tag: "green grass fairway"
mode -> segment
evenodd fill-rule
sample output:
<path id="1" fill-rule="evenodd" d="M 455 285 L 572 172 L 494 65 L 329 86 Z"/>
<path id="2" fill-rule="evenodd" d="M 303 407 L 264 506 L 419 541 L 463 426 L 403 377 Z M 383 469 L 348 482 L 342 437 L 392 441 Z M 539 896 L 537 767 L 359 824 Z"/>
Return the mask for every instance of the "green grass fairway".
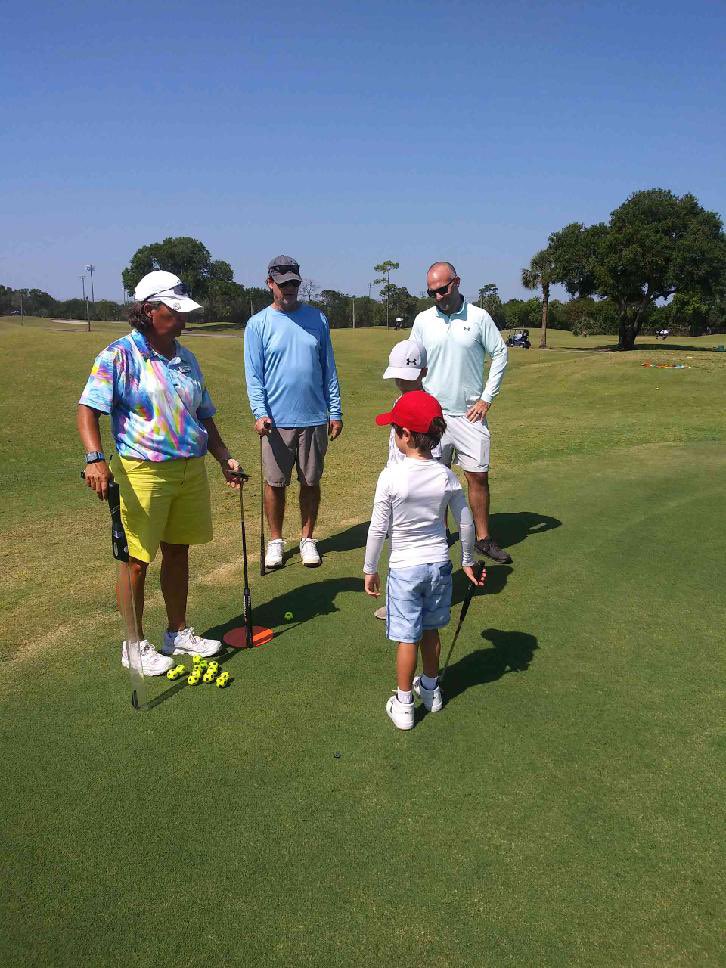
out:
<path id="1" fill-rule="evenodd" d="M 83 487 L 74 408 L 95 353 L 125 328 L 101 323 L 90 333 L 61 323 L 0 321 L 1 545 L 3 919 L 0 961 L 6 966 L 371 966 L 634 966 L 723 966 L 723 644 L 726 621 L 726 455 L 723 412 L 726 356 L 712 350 L 726 338 L 678 339 L 623 355 L 597 351 L 611 340 L 550 333 L 553 350 L 512 350 L 502 393 L 492 410 L 494 527 L 515 563 L 490 567 L 486 591 L 474 599 L 448 673 L 443 712 L 422 717 L 408 735 L 396 732 L 383 710 L 394 681 L 393 651 L 362 590 L 362 557 L 375 481 L 387 455 L 386 431 L 374 426 L 373 415 L 393 402 L 393 387 L 380 379 L 395 333 L 365 330 L 334 333 L 344 398 L 345 434 L 330 447 L 319 530 L 324 567 L 306 571 L 294 555 L 280 573 L 257 577 L 259 487 L 256 440 L 245 396 L 240 334 L 187 337 L 206 371 L 226 439 L 252 476 L 247 501 L 256 621 L 276 629 L 271 645 L 224 659 L 235 681 L 227 691 L 155 680 L 151 711 L 134 713 L 120 655 L 107 510 Z M 211 468 L 216 539 L 193 551 L 189 615 L 198 630 L 219 633 L 240 622 L 242 571 L 237 499 Z M 164 621 L 156 565 L 150 577 L 146 630 L 159 645 Z M 293 487 L 286 534 L 296 545 L 296 493 Z M 644 368 L 644 360 L 687 363 L 684 370 Z M 464 588 L 460 572 L 455 585 L 455 621 Z"/>

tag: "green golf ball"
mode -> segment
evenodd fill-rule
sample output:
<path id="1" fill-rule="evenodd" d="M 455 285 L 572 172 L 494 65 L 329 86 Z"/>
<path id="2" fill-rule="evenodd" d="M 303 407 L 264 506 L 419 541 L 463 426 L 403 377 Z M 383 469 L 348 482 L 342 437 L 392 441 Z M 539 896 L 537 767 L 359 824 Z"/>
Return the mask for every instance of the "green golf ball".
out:
<path id="1" fill-rule="evenodd" d="M 292 612 L 291 611 L 287 611 L 284 616 L 285 621 L 289 621 L 293 620 L 294 616 Z"/>

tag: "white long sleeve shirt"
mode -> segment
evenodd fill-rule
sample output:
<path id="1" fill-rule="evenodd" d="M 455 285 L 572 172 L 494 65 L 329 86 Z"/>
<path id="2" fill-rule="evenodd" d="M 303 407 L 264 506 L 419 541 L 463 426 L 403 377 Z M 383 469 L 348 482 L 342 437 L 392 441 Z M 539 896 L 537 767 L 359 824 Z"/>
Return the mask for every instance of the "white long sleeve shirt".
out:
<path id="1" fill-rule="evenodd" d="M 459 528 L 462 548 L 462 565 L 474 565 L 473 553 L 475 534 L 473 519 L 459 480 L 451 470 L 434 460 L 406 457 L 401 463 L 387 466 L 380 474 L 376 490 L 366 549 L 364 569 L 365 574 L 375 574 L 389 527 L 391 528 L 391 553 L 388 568 L 403 568 L 421 564 L 439 564 L 449 560 L 445 520 L 446 507 L 450 507 Z"/>
<path id="2" fill-rule="evenodd" d="M 429 370 L 423 381 L 425 390 L 439 401 L 445 415 L 464 415 L 471 405 L 472 398 L 481 398 L 490 404 L 498 392 L 508 360 L 507 348 L 492 318 L 486 311 L 464 301 L 460 310 L 448 317 L 434 306 L 416 316 L 410 336 L 426 349 Z M 483 379 L 483 367 L 487 355 L 492 358 L 486 385 Z"/>

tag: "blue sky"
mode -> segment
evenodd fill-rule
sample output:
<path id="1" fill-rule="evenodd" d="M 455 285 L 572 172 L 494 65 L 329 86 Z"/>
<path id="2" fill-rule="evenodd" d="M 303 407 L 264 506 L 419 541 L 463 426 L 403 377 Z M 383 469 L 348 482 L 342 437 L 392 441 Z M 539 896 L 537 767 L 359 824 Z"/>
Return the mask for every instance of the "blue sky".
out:
<path id="1" fill-rule="evenodd" d="M 402 263 L 393 280 L 421 292 L 428 263 L 441 258 L 455 262 L 467 294 L 494 280 L 504 298 L 521 295 L 520 270 L 552 232 L 570 221 L 601 221 L 634 190 L 656 186 L 695 193 L 705 207 L 725 215 L 724 56 L 726 5 L 720 2 L 447 2 L 288 3 L 116 1 L 6 2 L 2 5 L 3 51 L 0 61 L 0 284 L 43 288 L 62 299 L 81 294 L 79 276 L 89 260 L 96 265 L 96 297 L 121 298 L 120 272 L 138 246 L 172 235 L 193 235 L 233 266 L 238 282 L 261 285 L 269 257 L 291 253 L 320 287 L 367 294 L 375 263 L 390 258 Z"/>

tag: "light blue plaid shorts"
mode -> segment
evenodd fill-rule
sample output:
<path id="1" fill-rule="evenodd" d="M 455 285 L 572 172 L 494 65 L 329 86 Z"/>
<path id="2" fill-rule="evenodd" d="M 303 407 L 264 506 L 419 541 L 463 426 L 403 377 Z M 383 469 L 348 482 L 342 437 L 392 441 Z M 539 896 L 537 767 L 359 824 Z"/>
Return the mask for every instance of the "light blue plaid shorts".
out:
<path id="1" fill-rule="evenodd" d="M 444 627 L 449 623 L 452 594 L 452 562 L 419 565 L 389 570 L 387 581 L 387 637 L 394 641 L 415 643 L 421 639 L 424 630 Z"/>

